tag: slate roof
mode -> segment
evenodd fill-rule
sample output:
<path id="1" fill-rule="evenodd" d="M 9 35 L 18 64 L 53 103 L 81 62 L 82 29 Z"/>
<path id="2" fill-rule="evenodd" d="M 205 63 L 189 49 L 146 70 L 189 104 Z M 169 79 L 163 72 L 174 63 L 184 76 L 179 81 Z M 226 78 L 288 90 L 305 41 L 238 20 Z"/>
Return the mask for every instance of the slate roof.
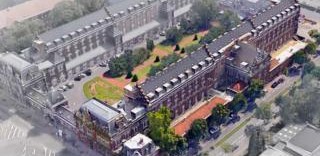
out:
<path id="1" fill-rule="evenodd" d="M 287 8 L 295 4 L 295 0 L 282 0 L 280 3 L 274 6 L 270 9 L 258 15 L 251 21 L 244 21 L 240 26 L 218 38 L 208 45 L 208 48 L 211 53 L 217 52 L 228 44 L 237 39 L 243 35 L 251 32 L 251 30 L 260 25 Z M 171 79 L 176 77 L 180 74 L 184 72 L 185 70 L 190 69 L 193 65 L 197 64 L 201 61 L 203 61 L 207 56 L 208 58 L 207 54 L 204 50 L 200 50 L 195 52 L 191 55 L 183 59 L 172 66 L 169 66 L 168 69 L 155 76 L 151 77 L 144 82 L 141 86 L 143 90 L 145 95 L 149 93 L 154 91 L 156 88 L 161 86 L 165 83 L 170 81 Z"/>
<path id="2" fill-rule="evenodd" d="M 252 19 L 252 24 L 253 22 L 254 27 L 256 27 L 262 24 L 273 17 L 274 16 L 280 13 L 283 11 L 296 3 L 295 0 L 281 0 L 281 2 L 270 8 L 270 10 L 267 9 L 266 11 L 262 13 L 257 15 L 257 17 Z"/>
<path id="3" fill-rule="evenodd" d="M 108 11 L 113 15 L 113 14 L 118 13 L 121 11 L 127 12 L 127 9 L 130 7 L 136 5 L 134 4 L 139 4 L 141 2 L 145 2 L 147 5 L 147 0 L 123 0 L 120 2 L 115 3 L 112 5 L 107 7 Z"/>
<path id="4" fill-rule="evenodd" d="M 144 83 L 141 86 L 145 93 L 153 92 L 156 88 L 161 86 L 165 83 L 170 81 L 171 79 L 175 78 L 180 74 L 184 72 L 188 69 L 202 61 L 208 56 L 204 49 L 199 50 L 201 51 L 197 51 L 187 57 L 184 58 L 177 62 L 173 65 L 169 66 L 167 69 L 160 73 L 155 76 L 151 77 Z"/>
<path id="5" fill-rule="evenodd" d="M 101 9 L 85 16 L 79 18 L 75 20 L 60 26 L 56 28 L 50 30 L 39 35 L 40 39 L 44 41 L 45 42 L 51 42 L 55 40 L 56 39 L 60 38 L 64 35 L 66 35 L 81 28 L 83 28 L 86 26 L 91 25 L 91 24 L 107 17 L 107 15 L 104 9 Z"/>

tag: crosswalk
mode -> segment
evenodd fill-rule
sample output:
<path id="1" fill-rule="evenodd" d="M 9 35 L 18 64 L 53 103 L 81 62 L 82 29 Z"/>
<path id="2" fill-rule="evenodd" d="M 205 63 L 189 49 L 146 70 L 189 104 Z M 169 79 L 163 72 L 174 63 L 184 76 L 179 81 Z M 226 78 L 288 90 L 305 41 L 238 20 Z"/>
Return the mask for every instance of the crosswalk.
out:
<path id="1" fill-rule="evenodd" d="M 27 131 L 22 128 L 18 127 L 15 125 L 9 122 L 5 122 L 7 123 L 1 123 L 0 126 L 0 140 L 9 140 L 17 138 L 26 138 L 27 136 Z"/>
<path id="2" fill-rule="evenodd" d="M 22 156 L 56 156 L 56 152 L 49 148 L 40 144 L 37 142 L 32 141 L 28 139 L 28 130 L 21 127 L 19 127 L 14 124 L 10 122 L 3 122 L 1 123 L 0 124 L 0 141 L 5 141 L 20 140 L 24 143 L 23 144 L 22 146 L 16 146 L 17 150 L 19 150 L 20 151 L 16 153 L 22 153 Z"/>

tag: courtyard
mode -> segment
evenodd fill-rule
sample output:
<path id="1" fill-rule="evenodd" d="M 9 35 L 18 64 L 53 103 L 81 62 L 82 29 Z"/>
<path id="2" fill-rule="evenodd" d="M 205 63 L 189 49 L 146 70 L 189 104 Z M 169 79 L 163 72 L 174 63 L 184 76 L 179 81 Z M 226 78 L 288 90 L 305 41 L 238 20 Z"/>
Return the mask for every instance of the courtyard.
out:
<path id="1" fill-rule="evenodd" d="M 100 77 L 96 77 L 91 80 L 85 83 L 83 86 L 84 95 L 89 99 L 94 98 L 96 98 L 109 104 L 113 104 L 119 101 L 123 96 L 123 89 L 118 87 L 118 86 L 113 85 L 107 81 Z"/>

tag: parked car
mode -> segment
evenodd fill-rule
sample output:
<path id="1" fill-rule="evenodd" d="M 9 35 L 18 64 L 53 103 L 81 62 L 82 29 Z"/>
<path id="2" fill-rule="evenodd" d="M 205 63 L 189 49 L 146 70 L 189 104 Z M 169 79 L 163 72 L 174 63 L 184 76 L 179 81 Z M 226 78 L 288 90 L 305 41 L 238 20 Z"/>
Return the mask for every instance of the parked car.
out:
<path id="1" fill-rule="evenodd" d="M 74 83 L 70 82 L 65 85 L 70 89 L 72 89 L 74 87 Z"/>
<path id="2" fill-rule="evenodd" d="M 105 63 L 100 63 L 99 66 L 102 67 L 107 67 L 107 64 Z"/>
<path id="3" fill-rule="evenodd" d="M 236 122 L 240 121 L 240 116 L 236 114 L 230 114 L 230 119 L 232 123 L 236 123 Z"/>
<path id="4" fill-rule="evenodd" d="M 87 76 L 91 76 L 92 72 L 92 70 L 90 69 L 87 70 L 83 73 Z"/>
<path id="5" fill-rule="evenodd" d="M 79 75 L 75 77 L 74 80 L 75 81 L 81 81 L 82 77 Z"/>
<path id="6" fill-rule="evenodd" d="M 278 81 L 279 84 L 284 82 L 284 78 L 280 78 Z"/>
<path id="7" fill-rule="evenodd" d="M 68 87 L 64 85 L 59 87 L 62 91 L 66 91 L 68 88 Z"/>
<path id="8" fill-rule="evenodd" d="M 165 31 L 163 31 L 158 34 L 161 36 L 165 36 Z"/>
<path id="9" fill-rule="evenodd" d="M 209 133 L 212 135 L 213 139 L 217 139 L 220 135 L 221 134 L 221 130 L 220 127 L 214 126 L 213 126 L 209 128 Z"/>
<path id="10" fill-rule="evenodd" d="M 85 78 L 87 75 L 83 73 L 79 75 L 81 78 Z"/>
<path id="11" fill-rule="evenodd" d="M 271 88 L 276 88 L 279 84 L 279 82 L 278 81 L 274 82 L 271 86 Z"/>

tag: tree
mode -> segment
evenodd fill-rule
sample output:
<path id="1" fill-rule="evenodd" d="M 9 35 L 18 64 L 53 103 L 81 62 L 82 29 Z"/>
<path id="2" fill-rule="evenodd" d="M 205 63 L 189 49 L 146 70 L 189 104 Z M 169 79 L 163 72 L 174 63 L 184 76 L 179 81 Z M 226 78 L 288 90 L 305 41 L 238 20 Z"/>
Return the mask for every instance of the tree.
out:
<path id="1" fill-rule="evenodd" d="M 318 79 L 319 81 L 320 79 L 320 67 L 317 67 L 311 71 L 311 75 Z"/>
<path id="2" fill-rule="evenodd" d="M 308 62 L 304 64 L 302 72 L 302 76 L 303 76 L 307 74 L 311 73 L 312 70 L 314 70 L 316 66 L 315 65 L 313 62 Z"/>
<path id="3" fill-rule="evenodd" d="M 166 34 L 166 38 L 165 42 L 168 44 L 172 45 L 176 44 L 181 40 L 183 36 L 182 37 L 182 32 L 175 27 L 170 28 L 169 30 L 167 30 Z"/>
<path id="4" fill-rule="evenodd" d="M 187 138 L 190 140 L 194 140 L 198 142 L 199 142 L 201 138 L 205 137 L 208 131 L 208 128 L 206 120 L 202 119 L 199 119 L 195 120 L 192 124 L 190 129 L 187 134 Z"/>
<path id="5" fill-rule="evenodd" d="M 199 35 L 195 34 L 193 40 L 194 41 L 198 40 L 198 36 Z"/>
<path id="6" fill-rule="evenodd" d="M 193 33 L 194 31 L 194 29 L 191 23 L 191 21 L 184 18 L 182 18 L 182 20 L 180 22 L 180 31 L 181 29 L 182 33 L 187 34 Z"/>
<path id="7" fill-rule="evenodd" d="M 249 86 L 246 92 L 247 97 L 251 97 L 260 96 L 262 91 L 264 87 L 264 84 L 262 80 L 258 79 L 252 79 L 252 81 L 251 81 Z"/>
<path id="8" fill-rule="evenodd" d="M 233 111 L 234 112 L 238 112 L 243 108 L 245 108 L 247 104 L 247 100 L 243 94 L 241 93 L 237 94 L 236 94 L 234 98 L 230 103 L 229 105 L 229 109 Z"/>
<path id="9" fill-rule="evenodd" d="M 100 9 L 104 6 L 105 0 L 77 0 L 75 1 L 83 6 L 83 11 L 85 14 L 93 12 Z"/>
<path id="10" fill-rule="evenodd" d="M 249 143 L 248 154 L 246 155 L 251 156 L 259 156 L 265 149 L 265 139 L 262 131 L 261 128 L 259 128 L 255 130 L 250 138 Z"/>
<path id="11" fill-rule="evenodd" d="M 271 104 L 262 104 L 261 106 L 256 109 L 255 116 L 256 118 L 266 120 L 270 120 L 272 116 L 271 108 Z"/>
<path id="12" fill-rule="evenodd" d="M 138 81 L 138 77 L 135 73 L 135 75 L 133 75 L 131 82 L 137 82 Z"/>
<path id="13" fill-rule="evenodd" d="M 317 46 L 315 43 L 311 42 L 312 43 L 307 43 L 309 44 L 305 47 L 304 51 L 308 54 L 316 54 Z"/>
<path id="14" fill-rule="evenodd" d="M 174 51 L 179 51 L 180 49 L 180 47 L 178 43 L 175 47 Z"/>
<path id="15" fill-rule="evenodd" d="M 222 104 L 217 104 L 217 106 L 216 107 L 212 109 L 212 113 L 209 119 L 209 124 L 212 125 L 218 124 L 219 125 L 223 123 L 223 122 L 230 113 L 230 110 Z"/>
<path id="16" fill-rule="evenodd" d="M 182 48 L 180 52 L 182 54 L 186 53 L 185 52 L 185 48 Z"/>
<path id="17" fill-rule="evenodd" d="M 300 50 L 301 51 L 296 52 L 293 57 L 293 60 L 295 63 L 302 64 L 308 61 L 308 59 L 306 53 L 304 51 Z"/>
<path id="18" fill-rule="evenodd" d="M 45 27 L 44 22 L 40 20 L 36 19 L 31 19 L 21 22 L 17 22 L 8 28 L 2 31 L 3 32 L 0 36 L 0 51 L 3 52 L 9 51 L 10 52 L 15 52 L 20 53 L 20 51 L 31 46 L 33 41 L 39 33 L 43 32 Z"/>
<path id="19" fill-rule="evenodd" d="M 237 15 L 230 11 L 225 11 L 222 15 L 221 13 L 221 17 L 220 15 L 219 21 L 222 26 L 223 27 L 228 31 L 232 29 L 233 27 L 237 26 L 240 22 L 240 20 Z"/>
<path id="20" fill-rule="evenodd" d="M 156 56 L 156 59 L 154 61 L 155 63 L 160 62 L 160 57 L 158 56 Z"/>
<path id="21" fill-rule="evenodd" d="M 207 29 L 210 27 L 211 23 L 211 21 L 215 20 L 215 18 L 219 15 L 218 11 L 219 11 L 217 4 L 212 0 L 203 0 L 201 1 L 197 1 L 193 4 L 191 9 L 192 13 L 191 16 L 192 14 L 191 20 L 192 18 L 192 23 L 197 30 L 206 29 Z"/>
<path id="22" fill-rule="evenodd" d="M 131 76 L 133 76 L 131 71 L 128 71 L 127 76 L 126 74 L 126 79 L 129 79 L 133 77 Z"/>
<path id="23" fill-rule="evenodd" d="M 146 44 L 146 48 L 151 51 L 155 48 L 154 41 L 149 39 L 147 39 Z"/>
<path id="24" fill-rule="evenodd" d="M 277 101 L 279 102 L 280 111 L 280 115 L 283 122 L 287 124 L 298 124 L 308 122 L 314 125 L 319 126 L 320 126 L 320 117 L 319 115 L 320 109 L 318 105 L 319 103 L 319 99 L 320 91 L 318 86 L 319 82 L 318 78 L 317 80 L 313 75 L 307 74 L 309 75 L 304 76 L 301 82 L 300 86 L 295 87 L 291 92 L 293 93 L 287 94 L 288 95 L 282 97 L 281 101 Z"/>
<path id="25" fill-rule="evenodd" d="M 201 37 L 200 43 L 204 43 L 202 44 L 206 43 L 208 44 L 210 43 L 215 39 L 221 35 L 225 32 L 225 29 L 222 27 L 213 27 L 209 30 L 208 34 L 206 34 L 202 39 Z"/>
<path id="26" fill-rule="evenodd" d="M 77 3 L 73 1 L 66 0 L 59 2 L 50 12 L 48 16 L 50 22 L 53 27 L 56 27 L 63 24 L 67 23 L 84 15 L 83 6 L 78 3 Z"/>
<path id="27" fill-rule="evenodd" d="M 169 153 L 178 153 L 182 151 L 182 150 L 186 148 L 186 144 L 184 138 L 181 137 L 174 134 L 174 133 L 170 127 L 171 119 L 171 114 L 169 109 L 165 107 L 161 107 L 158 111 L 154 112 L 150 112 L 147 114 L 149 125 L 149 137 L 158 145 L 159 145 L 162 150 Z"/>

